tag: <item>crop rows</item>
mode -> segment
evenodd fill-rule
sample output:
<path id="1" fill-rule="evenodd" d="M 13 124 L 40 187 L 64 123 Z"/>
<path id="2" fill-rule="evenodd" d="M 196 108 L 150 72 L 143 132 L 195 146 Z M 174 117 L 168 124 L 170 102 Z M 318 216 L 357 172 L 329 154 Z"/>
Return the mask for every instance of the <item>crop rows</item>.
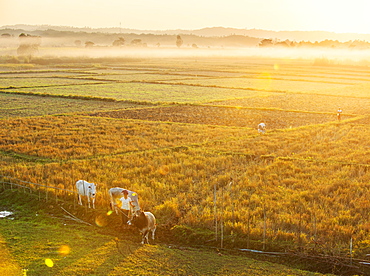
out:
<path id="1" fill-rule="evenodd" d="M 158 102 L 178 102 L 187 103 L 216 101 L 252 98 L 260 98 L 264 96 L 272 96 L 276 93 L 291 93 L 338 96 L 367 97 L 369 78 L 365 71 L 359 69 L 339 67 L 334 70 L 322 67 L 313 67 L 305 62 L 300 63 L 264 60 L 260 60 L 254 64 L 247 60 L 226 60 L 222 59 L 216 60 L 204 61 L 197 63 L 172 60 L 167 60 L 163 63 L 148 60 L 141 63 L 125 65 L 104 66 L 75 68 L 60 68 L 45 70 L 39 67 L 29 71 L 6 71 L 0 72 L 1 88 L 6 88 L 8 92 L 17 92 L 50 95 L 97 97 L 104 97 L 119 100 Z"/>
<path id="2" fill-rule="evenodd" d="M 344 114 L 358 114 L 365 115 L 370 114 L 370 98 L 356 97 L 345 97 L 305 94 L 283 93 L 270 93 L 263 97 L 251 97 L 247 98 L 213 102 L 214 105 L 237 106 L 242 107 L 267 108 L 271 108 L 285 110 L 296 110 L 310 112 L 314 111 L 319 112 L 332 113 L 334 116 L 339 107 L 344 110 Z"/>
<path id="3" fill-rule="evenodd" d="M 201 124 L 231 126 L 253 128 L 255 129 L 260 122 L 265 122 L 269 129 L 282 129 L 307 125 L 310 124 L 319 124 L 332 121 L 336 119 L 336 114 L 330 114 L 308 113 L 271 110 L 265 109 L 255 109 L 237 108 L 214 106 L 195 106 L 179 105 L 181 106 L 160 107 L 137 109 L 131 109 L 116 111 L 110 111 L 93 114 L 95 116 L 100 116 L 116 118 L 145 120 L 154 121 L 165 121 L 184 123 Z"/>
<path id="4" fill-rule="evenodd" d="M 45 158 L 64 160 L 122 153 L 180 146 L 184 145 L 201 144 L 210 139 L 215 140 L 223 140 L 231 136 L 236 137 L 252 132 L 247 130 L 243 133 L 236 129 L 228 129 L 220 127 L 200 126 L 196 127 L 180 124 L 165 124 L 125 120 L 113 120 L 104 118 L 73 116 L 51 116 L 36 118 L 23 118 L 0 121 L 0 127 L 3 131 L 0 135 L 0 150 Z"/>
<path id="5" fill-rule="evenodd" d="M 355 254 L 362 256 L 368 253 L 370 228 L 369 223 L 370 204 L 368 200 L 370 178 L 369 163 L 370 150 L 367 142 L 370 134 L 368 80 L 367 74 L 360 68 L 337 68 L 313 67 L 303 62 L 262 61 L 206 59 L 197 62 L 153 59 L 136 63 L 67 69 L 30 70 L 23 72 L 3 71 L 7 93 L 1 93 L 0 119 L 0 156 L 1 174 L 32 182 L 72 190 L 77 179 L 82 179 L 99 184 L 98 208 L 109 208 L 107 189 L 116 185 L 138 191 L 143 209 L 154 211 L 160 224 L 169 228 L 181 225 L 213 231 L 216 223 L 224 225 L 230 244 L 234 239 L 242 243 L 229 245 L 259 248 L 314 250 L 318 252 L 338 254 L 347 249 L 349 240 L 353 238 Z M 267 124 L 267 134 L 257 134 L 256 125 L 262 121 Z M 340 106 L 344 111 L 342 122 L 337 122 L 336 111 Z M 10 77 L 13 74 L 18 77 L 13 83 Z"/>

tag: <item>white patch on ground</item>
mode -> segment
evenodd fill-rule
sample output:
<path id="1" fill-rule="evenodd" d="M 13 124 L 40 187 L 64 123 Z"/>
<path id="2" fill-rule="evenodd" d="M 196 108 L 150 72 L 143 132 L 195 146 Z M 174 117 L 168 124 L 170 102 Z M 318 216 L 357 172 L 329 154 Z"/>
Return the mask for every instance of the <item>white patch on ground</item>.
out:
<path id="1" fill-rule="evenodd" d="M 4 218 L 9 216 L 13 214 L 13 212 L 7 211 L 0 211 L 0 218 Z"/>

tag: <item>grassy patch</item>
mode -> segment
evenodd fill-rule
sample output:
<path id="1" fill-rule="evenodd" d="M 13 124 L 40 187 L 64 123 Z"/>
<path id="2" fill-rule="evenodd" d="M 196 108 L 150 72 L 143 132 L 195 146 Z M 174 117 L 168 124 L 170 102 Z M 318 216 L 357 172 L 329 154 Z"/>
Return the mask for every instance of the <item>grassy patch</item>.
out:
<path id="1" fill-rule="evenodd" d="M 142 83 L 113 83 L 88 85 L 81 85 L 53 87 L 42 87 L 11 89 L 8 91 L 15 91 L 37 93 L 43 93 L 55 95 L 87 96 L 104 97 L 112 98 L 118 100 L 144 101 L 156 103 L 157 102 L 176 102 L 183 103 L 204 102 L 229 98 L 238 98 L 247 96 L 253 96 L 257 92 L 234 89 L 214 88 L 197 86 L 177 85 L 154 83 Z"/>
<path id="2" fill-rule="evenodd" d="M 0 118 L 28 117 L 33 116 L 40 116 L 57 114 L 76 113 L 91 112 L 121 109 L 136 107 L 140 105 L 131 102 L 103 101 L 96 99 L 76 99 L 64 97 L 51 97 L 39 95 L 24 95 L 12 93 L 0 93 Z"/>
<path id="3" fill-rule="evenodd" d="M 289 268 L 282 265 L 250 259 L 243 256 L 212 250 L 203 250 L 160 244 L 140 246 L 137 232 L 117 232 L 113 235 L 104 234 L 104 229 L 94 226 L 87 226 L 63 219 L 62 214 L 58 206 L 37 201 L 32 197 L 13 191 L 1 191 L 0 209 L 13 210 L 14 214 L 11 220 L 6 218 L 0 219 L 0 234 L 13 259 L 29 275 L 121 275 L 129 274 L 134 275 L 250 275 L 320 275 L 320 274 Z"/>

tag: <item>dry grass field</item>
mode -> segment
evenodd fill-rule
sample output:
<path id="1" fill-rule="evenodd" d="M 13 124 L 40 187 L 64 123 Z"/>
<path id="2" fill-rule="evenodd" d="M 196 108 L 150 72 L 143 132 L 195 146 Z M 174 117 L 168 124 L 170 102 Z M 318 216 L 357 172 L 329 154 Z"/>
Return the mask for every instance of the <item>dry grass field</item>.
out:
<path id="1" fill-rule="evenodd" d="M 137 191 L 143 208 L 151 211 L 157 216 L 160 227 L 188 241 L 233 248 L 240 247 L 262 250 L 286 250 L 366 259 L 369 253 L 370 217 L 370 149 L 368 139 L 370 132 L 370 78 L 368 68 L 344 65 L 318 66 L 313 60 L 297 59 L 195 57 L 186 59 L 174 58 L 145 58 L 119 63 L 110 62 L 77 66 L 59 65 L 23 67 L 0 66 L 0 153 L 1 175 L 72 191 L 77 179 L 98 183 L 97 208 L 101 210 L 109 209 L 107 189 L 118 186 Z M 264 135 L 257 133 L 257 124 L 266 122 L 267 131 Z M 56 189 L 57 196 L 73 200 L 70 194 Z M 337 119 L 338 107 L 343 110 L 341 121 Z M 209 232 L 204 236 L 197 234 L 198 228 Z M 349 252 L 349 241 L 353 241 L 353 251 Z"/>

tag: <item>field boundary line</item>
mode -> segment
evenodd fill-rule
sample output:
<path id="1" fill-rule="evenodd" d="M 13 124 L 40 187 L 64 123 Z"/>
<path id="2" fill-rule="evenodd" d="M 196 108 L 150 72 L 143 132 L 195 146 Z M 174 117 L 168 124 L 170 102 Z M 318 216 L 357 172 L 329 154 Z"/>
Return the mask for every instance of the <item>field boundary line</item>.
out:
<path id="1" fill-rule="evenodd" d="M 77 192 L 72 190 L 59 188 L 54 186 L 50 186 L 36 183 L 26 181 L 13 177 L 4 175 L 0 175 L 0 177 L 4 179 L 4 178 L 16 180 L 22 183 L 33 185 L 40 187 L 47 188 L 64 191 L 66 192 L 73 193 L 77 193 Z M 7 182 L 1 181 L 0 183 L 5 184 L 9 184 L 18 186 L 23 188 L 27 188 L 31 190 L 32 190 L 32 188 L 24 185 L 18 184 L 11 182 Z"/>
<path id="2" fill-rule="evenodd" d="M 30 155 L 19 153 L 17 153 L 13 151 L 8 151 L 0 150 L 0 155 L 6 156 L 17 159 L 32 162 L 36 162 L 44 164 L 51 163 L 59 162 L 59 160 L 46 157 L 42 157 L 38 156 Z"/>
<path id="3" fill-rule="evenodd" d="M 93 83 L 89 83 L 73 84 L 57 84 L 45 85 L 27 86 L 23 86 L 15 87 L 11 86 L 3 88 L 0 88 L 4 90 L 9 89 L 20 89 L 37 88 L 44 88 L 53 87 L 51 88 L 57 87 L 61 87 L 76 86 L 93 85 L 106 84 L 103 82 L 97 82 Z"/>
<path id="4" fill-rule="evenodd" d="M 250 160 L 277 160 L 292 161 L 309 162 L 316 163 L 337 164 L 343 166 L 357 166 L 361 167 L 370 168 L 370 164 L 361 163 L 349 162 L 331 160 L 321 159 L 305 158 L 301 158 L 286 156 L 263 155 L 257 155 L 245 153 L 237 152 L 225 151 L 221 151 L 209 149 L 207 150 L 210 151 L 214 152 L 218 154 L 231 155 L 242 156 L 249 157 Z"/>
<path id="5" fill-rule="evenodd" d="M 307 92 L 307 93 L 295 91 L 277 90 L 260 89 L 256 88 L 246 87 L 229 87 L 213 85 L 200 85 L 196 84 L 174 83 L 159 82 L 152 81 L 148 82 L 136 81 L 131 81 L 131 83 L 135 83 L 156 84 L 166 85 L 187 86 L 197 87 L 212 88 L 227 89 L 232 90 L 238 90 L 253 91 L 271 93 L 291 94 L 304 95 L 311 95 L 322 96 L 351 98 L 368 99 L 370 98 L 370 97 L 362 96 L 358 96 L 338 95 L 334 94 L 316 93 Z"/>
<path id="6" fill-rule="evenodd" d="M 257 107 L 236 106 L 224 105 L 211 104 L 201 103 L 166 103 L 161 104 L 153 104 L 153 106 L 139 107 L 128 108 L 122 109 L 103 111 L 95 112 L 100 114 L 103 113 L 118 112 L 128 110 L 154 109 L 161 108 L 168 108 L 181 106 L 207 107 L 211 107 L 223 109 L 234 109 L 238 110 L 242 109 L 249 110 L 272 111 L 286 112 L 299 113 L 313 114 L 326 115 L 336 115 L 338 112 L 319 112 L 300 110 L 293 110 L 277 108 Z M 346 113 L 345 116 L 362 116 L 358 114 Z M 95 117 L 100 117 L 99 115 Z M 118 119 L 120 118 L 115 118 Z M 162 121 L 165 122 L 167 121 Z"/>
<path id="7" fill-rule="evenodd" d="M 328 115 L 335 115 L 338 113 L 336 112 L 319 112 L 300 110 L 292 110 L 277 108 L 258 107 L 254 107 L 234 106 L 223 105 L 205 104 L 195 104 L 196 106 L 213 107 L 221 108 L 240 109 L 256 110 L 265 111 L 276 111 L 283 112 L 302 113 L 309 114 Z M 345 116 L 358 116 L 360 115 L 356 114 L 346 113 Z"/>
<path id="8" fill-rule="evenodd" d="M 64 98 L 74 100 L 84 100 L 88 101 L 92 100 L 96 101 L 107 102 L 127 103 L 131 103 L 139 105 L 155 105 L 158 103 L 145 101 L 125 100 L 117 100 L 119 99 L 104 97 L 106 98 L 93 96 L 73 95 L 53 94 L 34 92 L 12 91 L 5 91 L 4 89 L 0 89 L 0 93 L 7 94 L 31 96 L 40 97 L 62 98 Z"/>

